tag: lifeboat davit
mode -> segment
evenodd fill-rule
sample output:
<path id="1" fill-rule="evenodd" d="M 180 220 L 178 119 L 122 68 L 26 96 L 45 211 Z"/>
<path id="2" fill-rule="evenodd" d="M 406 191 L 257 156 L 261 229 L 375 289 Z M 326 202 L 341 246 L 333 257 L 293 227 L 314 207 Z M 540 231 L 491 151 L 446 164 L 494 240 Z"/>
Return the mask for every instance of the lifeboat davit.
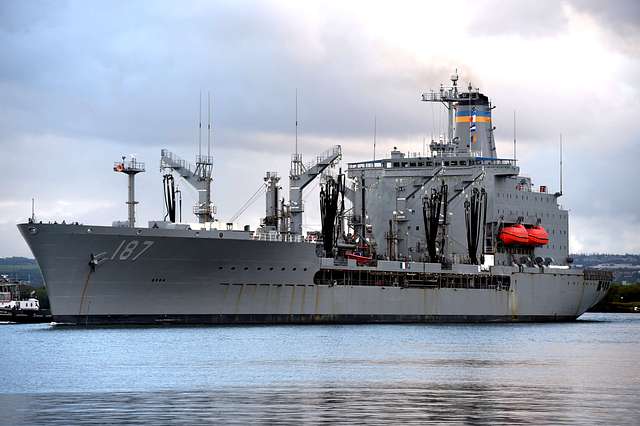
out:
<path id="1" fill-rule="evenodd" d="M 501 231 L 498 236 L 501 241 L 506 245 L 529 245 L 529 234 L 526 228 L 521 224 L 514 224 L 516 225 L 507 226 L 503 227 Z"/>
<path id="2" fill-rule="evenodd" d="M 528 235 L 528 245 L 537 246 L 542 246 L 548 244 L 549 240 L 548 234 L 546 230 L 541 226 L 533 226 L 527 229 Z"/>

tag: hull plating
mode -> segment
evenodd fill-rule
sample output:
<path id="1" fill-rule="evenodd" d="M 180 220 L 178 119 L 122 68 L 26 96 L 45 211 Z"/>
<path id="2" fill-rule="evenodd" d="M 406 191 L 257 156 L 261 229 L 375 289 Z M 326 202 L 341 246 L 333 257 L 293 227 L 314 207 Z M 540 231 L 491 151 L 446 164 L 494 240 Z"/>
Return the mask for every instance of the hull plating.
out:
<path id="1" fill-rule="evenodd" d="M 313 276 L 321 268 L 313 244 L 258 241 L 220 238 L 210 233 L 202 234 L 191 231 L 144 230 L 62 225 L 25 225 L 19 226 L 41 268 L 49 294 L 54 321 L 75 324 L 132 324 L 181 323 L 197 324 L 325 323 L 537 321 L 574 320 L 605 295 L 597 289 L 597 282 L 584 281 L 581 271 L 573 270 L 541 271 L 537 269 L 520 272 L 510 267 L 511 283 L 509 289 L 449 288 L 410 288 L 371 286 L 314 285 Z M 94 272 L 89 264 L 92 254 L 98 260 Z"/>

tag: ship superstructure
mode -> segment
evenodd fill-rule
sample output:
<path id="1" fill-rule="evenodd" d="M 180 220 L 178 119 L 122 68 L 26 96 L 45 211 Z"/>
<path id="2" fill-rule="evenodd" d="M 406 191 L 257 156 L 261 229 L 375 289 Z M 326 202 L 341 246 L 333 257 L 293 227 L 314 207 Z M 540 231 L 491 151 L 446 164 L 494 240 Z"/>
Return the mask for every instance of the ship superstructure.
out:
<path id="1" fill-rule="evenodd" d="M 530 178 L 521 176 L 515 159 L 497 157 L 489 98 L 471 85 L 461 91 L 455 74 L 449 86 L 423 94 L 422 101 L 443 104 L 448 116 L 447 134 L 429 144 L 430 153 L 408 154 L 395 148 L 387 158 L 349 163 L 343 174 L 341 147 L 336 145 L 306 164 L 296 149 L 289 174 L 289 201 L 285 199 L 278 172 L 268 171 L 264 179 L 265 216 L 259 229 L 235 230 L 231 222 L 221 229 L 214 220 L 211 199 L 212 156 L 199 154 L 194 168 L 165 149 L 161 154 L 167 215 L 145 228 L 134 228 L 133 193 L 130 184 L 129 221 L 111 227 L 30 223 L 18 225 L 42 269 L 55 321 L 76 324 L 147 323 L 166 322 L 205 323 L 423 322 L 436 321 L 539 321 L 575 319 L 604 296 L 612 278 L 608 272 L 574 269 L 568 256 L 568 213 L 557 203 L 562 191 L 550 193 L 545 186 L 534 187 Z M 176 224 L 174 174 L 198 190 L 200 200 L 194 209 L 198 224 Z M 302 233 L 303 192 L 315 178 L 320 180 L 321 231 Z"/>

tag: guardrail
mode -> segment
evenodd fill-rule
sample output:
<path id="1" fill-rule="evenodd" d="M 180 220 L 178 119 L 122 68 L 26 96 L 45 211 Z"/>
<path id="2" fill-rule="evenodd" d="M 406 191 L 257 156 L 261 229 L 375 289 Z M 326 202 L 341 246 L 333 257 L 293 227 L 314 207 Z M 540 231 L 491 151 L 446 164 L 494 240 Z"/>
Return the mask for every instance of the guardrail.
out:
<path id="1" fill-rule="evenodd" d="M 316 156 L 315 161 L 312 161 L 306 164 L 305 166 L 307 170 L 313 167 L 318 164 L 322 164 L 331 158 L 337 155 L 341 155 L 341 145 L 336 145 L 320 154 Z"/>
<path id="2" fill-rule="evenodd" d="M 205 155 L 197 155 L 196 158 L 196 163 L 200 164 L 211 165 L 213 164 L 213 156 Z"/>
<path id="3" fill-rule="evenodd" d="M 250 239 L 259 241 L 290 242 L 305 242 L 306 240 L 300 235 L 285 234 L 281 234 L 276 232 L 262 233 L 264 232 L 254 232 Z"/>
<path id="4" fill-rule="evenodd" d="M 170 151 L 166 149 L 161 149 L 161 167 L 171 167 L 175 168 L 177 167 L 185 169 L 191 171 L 192 169 L 191 163 L 184 160 Z"/>
<path id="5" fill-rule="evenodd" d="M 136 161 L 135 159 L 132 159 L 128 161 L 120 161 L 114 162 L 114 170 L 119 171 L 134 171 L 145 172 L 145 163 Z"/>

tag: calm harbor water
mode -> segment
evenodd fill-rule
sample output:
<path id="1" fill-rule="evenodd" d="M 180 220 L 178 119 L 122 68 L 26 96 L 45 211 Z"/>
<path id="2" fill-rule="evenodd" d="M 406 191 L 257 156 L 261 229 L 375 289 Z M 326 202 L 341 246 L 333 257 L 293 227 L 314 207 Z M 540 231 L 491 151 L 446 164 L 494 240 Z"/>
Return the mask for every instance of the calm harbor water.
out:
<path id="1" fill-rule="evenodd" d="M 640 424 L 640 314 L 586 314 L 578 322 L 554 324 L 283 326 L 70 328 L 45 324 L 27 325 L 0 325 L 0 353 L 3 375 L 0 385 L 0 424 L 94 424 L 117 423 L 135 424 L 234 423 L 356 423 L 583 424 Z"/>

